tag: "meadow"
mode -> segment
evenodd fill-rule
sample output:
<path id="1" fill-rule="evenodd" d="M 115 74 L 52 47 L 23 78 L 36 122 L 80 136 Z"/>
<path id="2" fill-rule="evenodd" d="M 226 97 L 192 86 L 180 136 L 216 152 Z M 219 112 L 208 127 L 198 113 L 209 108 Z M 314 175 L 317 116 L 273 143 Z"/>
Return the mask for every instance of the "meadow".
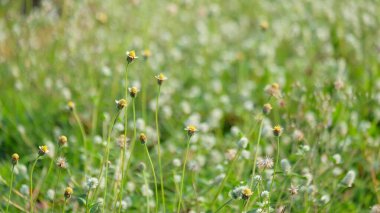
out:
<path id="1" fill-rule="evenodd" d="M 224 1 L 178 0 L 173 1 L 123 0 L 106 1 L 96 0 L 73 1 L 0 0 L 0 212 L 187 212 L 191 213 L 232 212 L 262 213 L 309 212 L 380 212 L 380 2 L 376 0 L 359 1 L 355 0 Z"/>

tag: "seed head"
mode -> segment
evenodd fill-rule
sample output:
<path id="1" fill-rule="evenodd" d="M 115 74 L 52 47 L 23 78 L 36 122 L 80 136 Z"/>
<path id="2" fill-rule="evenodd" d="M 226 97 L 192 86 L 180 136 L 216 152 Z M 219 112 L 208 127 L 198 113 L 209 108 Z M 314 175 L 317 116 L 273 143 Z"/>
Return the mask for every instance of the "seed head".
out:
<path id="1" fill-rule="evenodd" d="M 66 169 L 68 166 L 66 159 L 63 157 L 58 157 L 57 162 L 56 160 L 56 164 L 59 168 Z"/>
<path id="2" fill-rule="evenodd" d="M 66 136 L 62 135 L 60 137 L 59 135 L 58 142 L 59 146 L 64 146 L 67 142 L 68 141 Z"/>
<path id="3" fill-rule="evenodd" d="M 139 139 L 141 143 L 142 144 L 146 144 L 147 140 L 147 136 L 143 133 L 141 133 L 139 137 Z"/>
<path id="4" fill-rule="evenodd" d="M 128 90 L 130 94 L 131 97 L 134 98 L 135 98 L 137 94 L 139 91 L 137 87 L 130 87 L 132 88 L 128 88 Z"/>
<path id="5" fill-rule="evenodd" d="M 277 125 L 273 128 L 273 132 L 274 136 L 278 137 L 281 136 L 282 132 L 282 127 L 278 125 Z"/>
<path id="6" fill-rule="evenodd" d="M 15 153 L 11 156 L 12 162 L 13 165 L 17 165 L 17 164 L 19 160 L 19 155 L 16 153 Z"/>
<path id="7" fill-rule="evenodd" d="M 73 101 L 69 101 L 67 104 L 68 109 L 71 111 L 73 111 L 75 108 L 75 103 Z"/>
<path id="8" fill-rule="evenodd" d="M 273 83 L 273 84 L 266 86 L 265 90 L 267 94 L 276 98 L 280 98 L 281 96 L 281 92 L 280 87 L 278 83 Z"/>
<path id="9" fill-rule="evenodd" d="M 117 106 L 118 109 L 120 110 L 126 107 L 127 105 L 127 101 L 124 99 L 119 99 L 121 100 L 116 100 L 115 102 Z"/>
<path id="10" fill-rule="evenodd" d="M 288 190 L 291 195 L 294 196 L 298 194 L 298 187 L 291 185 L 291 186 Z"/>
<path id="11" fill-rule="evenodd" d="M 245 149 L 247 147 L 248 143 L 248 139 L 246 137 L 242 137 L 238 142 L 237 144 L 239 149 Z"/>
<path id="12" fill-rule="evenodd" d="M 269 114 L 272 109 L 272 107 L 270 103 L 266 103 L 268 104 L 264 104 L 263 109 L 263 113 L 267 115 Z"/>
<path id="13" fill-rule="evenodd" d="M 129 139 L 123 134 L 121 134 L 117 139 L 117 143 L 120 148 L 124 148 L 126 145 Z"/>
<path id="14" fill-rule="evenodd" d="M 138 58 L 136 55 L 135 51 L 133 50 L 129 51 L 127 51 L 126 54 L 127 58 L 127 62 L 130 63 L 134 60 Z"/>
<path id="15" fill-rule="evenodd" d="M 167 80 L 168 78 L 162 73 L 161 73 L 158 75 L 154 77 L 156 78 L 159 85 L 162 85 L 163 81 Z"/>
<path id="16" fill-rule="evenodd" d="M 48 147 L 45 145 L 41 146 L 39 146 L 39 150 L 38 153 L 41 157 L 42 156 L 46 154 L 49 153 Z"/>
<path id="17" fill-rule="evenodd" d="M 190 125 L 185 128 L 185 129 L 187 132 L 189 137 L 191 137 L 196 133 L 194 132 L 198 131 L 196 127 L 194 125 Z"/>
<path id="18" fill-rule="evenodd" d="M 66 187 L 64 194 L 64 197 L 67 199 L 69 199 L 73 193 L 73 189 L 70 187 Z"/>
<path id="19" fill-rule="evenodd" d="M 258 168 L 263 169 L 268 169 L 273 167 L 274 163 L 273 164 L 273 159 L 269 157 L 266 157 L 266 158 L 259 160 L 257 164 Z"/>

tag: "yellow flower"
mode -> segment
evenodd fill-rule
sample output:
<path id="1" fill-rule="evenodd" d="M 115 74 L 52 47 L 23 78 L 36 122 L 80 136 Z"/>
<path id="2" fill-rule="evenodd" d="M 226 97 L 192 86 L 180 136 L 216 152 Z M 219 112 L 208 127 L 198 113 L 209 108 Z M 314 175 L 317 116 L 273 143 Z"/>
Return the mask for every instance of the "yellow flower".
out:
<path id="1" fill-rule="evenodd" d="M 251 196 L 252 196 L 253 193 L 250 188 L 244 188 L 242 191 L 242 195 L 243 199 L 247 199 Z"/>
<path id="2" fill-rule="evenodd" d="M 272 109 L 272 108 L 271 104 L 267 103 L 268 104 L 264 104 L 263 111 L 263 113 L 267 115 L 268 114 L 269 114 Z"/>
<path id="3" fill-rule="evenodd" d="M 137 94 L 139 91 L 137 87 L 130 87 L 132 88 L 128 88 L 128 90 L 130 94 L 131 97 L 134 98 L 135 98 Z"/>
<path id="4" fill-rule="evenodd" d="M 185 129 L 190 137 L 194 135 L 196 131 L 198 131 L 196 127 L 194 125 L 190 125 L 185 128 Z"/>
<path id="5" fill-rule="evenodd" d="M 41 146 L 39 146 L 39 151 L 38 153 L 41 157 L 42 156 L 48 153 L 49 151 L 47 146 L 45 145 Z"/>
<path id="6" fill-rule="evenodd" d="M 136 55 L 135 51 L 133 49 L 132 51 L 128 51 L 126 52 L 127 58 L 127 62 L 130 63 L 134 60 L 138 58 Z"/>
<path id="7" fill-rule="evenodd" d="M 67 105 L 68 109 L 71 111 L 73 111 L 75 108 L 75 103 L 71 101 L 69 101 Z"/>
<path id="8" fill-rule="evenodd" d="M 266 31 L 269 27 L 269 23 L 266 21 L 262 21 L 260 24 L 260 28 L 264 31 Z"/>
<path id="9" fill-rule="evenodd" d="M 139 137 L 141 143 L 144 144 L 147 142 L 147 136 L 143 133 L 141 133 Z"/>
<path id="10" fill-rule="evenodd" d="M 157 79 L 159 85 L 161 85 L 163 82 L 164 81 L 168 79 L 163 73 L 161 73 L 158 75 L 154 77 Z"/>
<path id="11" fill-rule="evenodd" d="M 117 105 L 117 108 L 121 110 L 122 109 L 126 107 L 127 105 L 127 101 L 124 99 L 119 99 L 121 100 L 117 100 L 115 101 Z"/>
<path id="12" fill-rule="evenodd" d="M 278 137 L 279 136 L 282 134 L 282 127 L 278 125 L 277 125 L 273 128 L 273 132 L 274 136 Z"/>
<path id="13" fill-rule="evenodd" d="M 17 164 L 19 159 L 19 155 L 16 153 L 14 153 L 11 158 L 12 158 L 12 164 L 15 165 Z"/>
<path id="14" fill-rule="evenodd" d="M 59 146 L 64 146 L 67 142 L 67 137 L 63 135 L 61 135 L 60 137 L 59 135 L 58 142 Z"/>
<path id="15" fill-rule="evenodd" d="M 143 54 L 144 59 L 148 59 L 151 55 L 151 51 L 149 49 L 145 49 L 147 50 L 144 50 L 142 56 Z"/>
<path id="16" fill-rule="evenodd" d="M 70 187 L 68 187 L 65 189 L 64 196 L 66 199 L 69 199 L 73 193 L 73 189 Z"/>

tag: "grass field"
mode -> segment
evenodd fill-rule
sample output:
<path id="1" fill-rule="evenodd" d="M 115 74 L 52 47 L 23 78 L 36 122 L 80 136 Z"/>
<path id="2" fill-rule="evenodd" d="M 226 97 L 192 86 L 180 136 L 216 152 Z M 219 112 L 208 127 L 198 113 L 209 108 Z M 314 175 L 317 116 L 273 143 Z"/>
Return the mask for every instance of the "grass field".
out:
<path id="1" fill-rule="evenodd" d="M 123 0 L 43 1 L 0 0 L 0 211 L 5 212 L 273 212 L 380 212 L 380 2 L 376 0 L 359 1 L 355 0 L 223 1 L 180 0 L 174 1 Z"/>

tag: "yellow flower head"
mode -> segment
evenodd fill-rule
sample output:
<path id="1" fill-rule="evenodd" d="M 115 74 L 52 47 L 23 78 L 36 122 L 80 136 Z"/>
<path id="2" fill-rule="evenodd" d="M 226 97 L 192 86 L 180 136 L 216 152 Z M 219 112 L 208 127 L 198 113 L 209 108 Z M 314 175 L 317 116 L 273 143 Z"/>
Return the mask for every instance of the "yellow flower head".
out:
<path id="1" fill-rule="evenodd" d="M 71 111 L 73 111 L 75 108 L 75 103 L 71 101 L 70 100 L 67 104 L 68 109 Z"/>
<path id="2" fill-rule="evenodd" d="M 242 195 L 243 199 L 247 199 L 251 196 L 252 196 L 253 193 L 250 188 L 246 187 L 248 188 L 244 188 L 242 191 Z"/>
<path id="3" fill-rule="evenodd" d="M 58 142 L 59 146 L 64 146 L 67 142 L 68 141 L 66 136 L 62 135 L 60 137 L 59 135 Z"/>
<path id="4" fill-rule="evenodd" d="M 66 199 L 69 199 L 73 193 L 73 189 L 70 187 L 68 187 L 65 189 L 64 196 Z"/>
<path id="5" fill-rule="evenodd" d="M 264 104 L 263 109 L 263 113 L 267 115 L 268 114 L 269 114 L 272 109 L 272 108 L 271 104 L 267 103 L 268 104 Z"/>
<path id="6" fill-rule="evenodd" d="M 282 134 L 282 127 L 278 125 L 277 125 L 273 128 L 273 132 L 274 136 L 278 137 L 279 136 Z"/>
<path id="7" fill-rule="evenodd" d="M 260 28 L 264 31 L 266 31 L 269 27 L 269 23 L 266 21 L 262 21 L 260 24 Z"/>
<path id="8" fill-rule="evenodd" d="M 15 165 L 17 164 L 19 159 L 19 155 L 16 153 L 15 153 L 11 156 L 12 160 L 12 164 Z"/>
<path id="9" fill-rule="evenodd" d="M 194 125 L 190 125 L 185 128 L 185 129 L 190 137 L 194 135 L 196 131 L 198 131 L 196 127 Z"/>
<path id="10" fill-rule="evenodd" d="M 127 101 L 124 99 L 119 99 L 121 100 L 117 100 L 115 101 L 117 105 L 117 108 L 121 110 L 122 109 L 126 107 L 127 105 Z"/>
<path id="11" fill-rule="evenodd" d="M 126 52 L 127 58 L 127 62 L 130 63 L 134 60 L 138 58 L 136 55 L 135 51 L 133 50 L 129 51 Z"/>
<path id="12" fill-rule="evenodd" d="M 144 144 L 147 142 L 147 136 L 143 133 L 141 133 L 139 137 L 141 143 Z"/>
<path id="13" fill-rule="evenodd" d="M 163 82 L 164 81 L 168 79 L 163 73 L 161 73 L 158 75 L 154 77 L 157 79 L 159 85 L 161 85 Z"/>
<path id="14" fill-rule="evenodd" d="M 148 59 L 151 55 L 151 51 L 148 49 L 147 49 L 143 51 L 143 55 L 144 59 Z"/>
<path id="15" fill-rule="evenodd" d="M 128 88 L 130 95 L 132 98 L 135 98 L 137 94 L 139 91 L 137 87 L 130 87 L 132 88 Z"/>
<path id="16" fill-rule="evenodd" d="M 108 20 L 108 17 L 106 13 L 102 12 L 98 12 L 96 15 L 96 20 L 100 22 L 102 24 L 106 24 Z"/>
<path id="17" fill-rule="evenodd" d="M 47 146 L 45 145 L 41 146 L 39 146 L 39 150 L 38 153 L 41 157 L 42 156 L 48 153 L 49 151 Z"/>

